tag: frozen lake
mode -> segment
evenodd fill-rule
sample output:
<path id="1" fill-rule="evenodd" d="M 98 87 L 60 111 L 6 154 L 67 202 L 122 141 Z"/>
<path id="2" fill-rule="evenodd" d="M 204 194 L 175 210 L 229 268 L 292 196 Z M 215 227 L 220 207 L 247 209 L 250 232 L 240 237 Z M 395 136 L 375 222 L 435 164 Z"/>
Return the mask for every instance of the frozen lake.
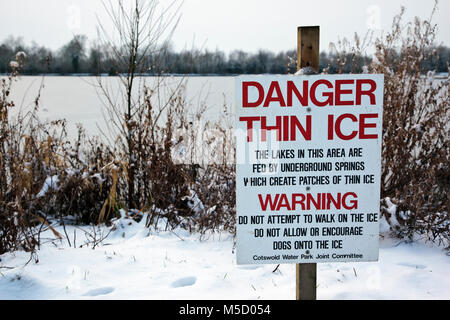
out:
<path id="1" fill-rule="evenodd" d="M 14 113 L 21 108 L 25 110 L 32 108 L 42 82 L 44 86 L 41 92 L 39 116 L 41 120 L 48 120 L 67 119 L 69 136 L 74 137 L 77 123 L 81 123 L 89 135 L 96 135 L 106 128 L 103 112 L 102 93 L 97 87 L 97 77 L 57 76 L 21 76 L 14 84 L 12 90 L 12 98 L 16 105 Z M 173 76 L 167 78 L 168 85 L 175 87 L 184 79 L 185 83 L 185 97 L 189 111 L 194 113 L 203 106 L 207 106 L 207 110 L 202 116 L 207 120 L 217 120 L 221 115 L 224 103 L 228 106 L 230 111 L 234 112 L 234 77 L 209 76 L 184 77 Z M 118 77 L 102 77 L 101 79 L 116 97 L 119 92 L 120 85 Z M 137 84 L 144 79 L 151 88 L 157 79 L 153 77 L 143 77 L 137 79 Z"/>
<path id="2" fill-rule="evenodd" d="M 97 77 L 59 76 L 20 76 L 13 86 L 11 96 L 16 105 L 12 114 L 16 113 L 21 108 L 25 110 L 32 108 L 42 82 L 44 86 L 41 92 L 39 116 L 40 120 L 49 120 L 66 119 L 68 132 L 71 137 L 75 137 L 77 130 L 76 124 L 80 122 L 89 135 L 99 135 L 101 130 L 105 131 L 106 124 L 103 112 L 105 108 L 103 102 L 102 93 L 98 88 Z M 233 115 L 235 108 L 234 77 L 228 76 L 194 76 L 184 78 L 180 76 L 168 76 L 166 80 L 169 87 L 176 87 L 183 80 L 185 84 L 185 98 L 188 112 L 194 114 L 204 106 L 208 109 L 202 113 L 203 120 L 215 121 L 223 118 L 224 103 Z M 101 77 L 103 82 L 116 99 L 120 96 L 119 91 L 120 85 L 118 77 Z M 136 82 L 136 87 L 144 80 L 151 88 L 156 81 L 156 77 L 139 77 Z M 234 116 L 227 117 L 227 122 L 234 123 Z M 445 78 L 440 76 L 435 80 L 440 81 Z"/>

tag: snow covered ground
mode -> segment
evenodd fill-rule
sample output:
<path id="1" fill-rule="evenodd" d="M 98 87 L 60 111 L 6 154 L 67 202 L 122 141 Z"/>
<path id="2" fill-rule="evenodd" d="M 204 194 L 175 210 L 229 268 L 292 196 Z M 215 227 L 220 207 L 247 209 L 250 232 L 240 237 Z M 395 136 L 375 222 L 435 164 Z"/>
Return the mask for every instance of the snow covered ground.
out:
<path id="1" fill-rule="evenodd" d="M 144 227 L 144 222 L 138 223 L 125 218 L 116 222 L 117 227 L 102 244 L 93 249 L 91 245 L 83 245 L 88 241 L 82 229 L 92 233 L 92 227 L 67 227 L 66 231 L 73 245 L 75 234 L 77 248 L 69 247 L 67 240 L 54 240 L 55 236 L 48 230 L 43 236 L 44 244 L 38 254 L 38 263 L 33 259 L 27 265 L 31 254 L 23 252 L 8 253 L 0 257 L 0 299 L 126 299 L 158 299 L 162 300 L 201 299 L 247 300 L 252 299 L 295 299 L 295 265 L 282 265 L 274 272 L 276 265 L 237 266 L 233 246 L 233 238 L 229 234 L 191 235 L 181 229 L 171 232 L 149 230 Z M 450 257 L 440 248 L 417 243 L 413 244 L 401 243 L 397 240 L 385 239 L 380 242 L 380 261 L 376 263 L 327 263 L 318 265 L 318 299 L 450 299 Z M 101 231 L 105 234 L 109 231 L 104 226 Z M 63 229 L 58 226 L 57 231 L 64 234 Z"/>

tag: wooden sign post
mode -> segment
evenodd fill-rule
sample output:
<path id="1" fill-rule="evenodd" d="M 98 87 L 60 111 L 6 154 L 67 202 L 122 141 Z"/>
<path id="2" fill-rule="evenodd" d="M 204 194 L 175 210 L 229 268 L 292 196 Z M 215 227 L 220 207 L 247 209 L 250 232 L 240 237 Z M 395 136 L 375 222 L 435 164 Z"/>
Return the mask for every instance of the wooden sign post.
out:
<path id="1" fill-rule="evenodd" d="M 298 54 L 297 67 L 298 71 L 303 68 L 310 67 L 317 73 L 319 69 L 320 41 L 320 27 L 316 26 L 311 27 L 298 27 Z M 296 300 L 317 300 L 317 266 L 316 262 L 311 264 L 296 264 Z"/>
<path id="2" fill-rule="evenodd" d="M 298 52 L 297 67 L 299 71 L 301 68 L 310 67 L 315 70 L 317 74 L 319 70 L 320 43 L 320 26 L 315 26 L 311 27 L 298 27 Z"/>

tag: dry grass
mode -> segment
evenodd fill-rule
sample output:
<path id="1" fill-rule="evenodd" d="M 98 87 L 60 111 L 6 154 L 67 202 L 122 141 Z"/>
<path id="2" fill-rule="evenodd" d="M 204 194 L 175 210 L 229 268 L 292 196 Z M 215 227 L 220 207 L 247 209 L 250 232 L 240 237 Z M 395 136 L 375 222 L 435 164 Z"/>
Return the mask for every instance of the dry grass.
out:
<path id="1" fill-rule="evenodd" d="M 450 112 L 449 79 L 436 80 L 433 72 L 424 72 L 423 61 L 437 61 L 435 42 L 437 27 L 431 22 L 436 6 L 430 19 L 424 21 L 417 18 L 413 21 L 405 23 L 403 19 L 405 8 L 394 19 L 391 31 L 383 37 L 374 40 L 375 52 L 373 61 L 364 67 L 367 73 L 385 74 L 382 163 L 382 214 L 391 226 L 392 231 L 398 236 L 413 239 L 417 235 L 446 246 L 450 245 L 449 223 L 450 219 L 449 209 L 450 199 L 449 189 L 450 185 L 450 140 L 449 134 Z M 370 36 L 361 41 L 359 37 L 355 35 L 355 43 L 351 48 L 348 41 L 343 41 L 338 45 L 341 56 L 338 62 L 341 68 L 351 63 L 356 71 L 365 62 L 364 49 Z"/>

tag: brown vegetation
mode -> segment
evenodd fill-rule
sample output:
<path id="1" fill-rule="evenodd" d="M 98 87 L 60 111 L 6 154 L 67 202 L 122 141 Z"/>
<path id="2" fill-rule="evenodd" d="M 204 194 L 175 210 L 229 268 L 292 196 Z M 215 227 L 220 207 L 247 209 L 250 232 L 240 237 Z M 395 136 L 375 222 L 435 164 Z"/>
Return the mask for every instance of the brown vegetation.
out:
<path id="1" fill-rule="evenodd" d="M 364 64 L 367 73 L 385 74 L 383 130 L 382 166 L 382 214 L 391 226 L 392 231 L 398 236 L 412 239 L 417 235 L 423 235 L 425 239 L 449 245 L 450 216 L 449 212 L 450 196 L 449 192 L 450 184 L 450 141 L 449 137 L 450 103 L 449 79 L 437 80 L 432 72 L 425 72 L 422 61 L 437 61 L 436 51 L 432 49 L 435 43 L 437 26 L 432 24 L 432 17 L 428 20 L 423 21 L 418 18 L 411 22 L 405 24 L 402 19 L 405 8 L 394 19 L 391 31 L 381 38 L 375 39 L 375 53 L 373 61 L 367 65 L 363 52 L 367 45 L 367 36 L 362 40 L 355 35 L 355 44 L 349 48 L 349 42 L 339 42 L 340 56 L 337 63 L 342 66 L 352 64 L 356 69 L 358 65 Z"/>
<path id="2" fill-rule="evenodd" d="M 116 218 L 122 208 L 132 218 L 142 217 L 147 212 L 147 227 L 156 227 L 163 222 L 168 229 L 180 227 L 199 232 L 223 230 L 235 231 L 235 167 L 229 160 L 234 159 L 235 147 L 229 124 L 202 122 L 203 107 L 193 115 L 189 115 L 183 93 L 183 82 L 168 90 L 163 76 L 157 79 L 156 84 L 150 85 L 142 77 L 135 77 L 139 70 L 132 70 L 120 79 L 124 85 L 123 104 L 118 104 L 100 82 L 109 112 L 108 120 L 114 129 L 110 133 L 111 143 L 107 144 L 100 138 L 87 137 L 80 126 L 77 140 L 73 142 L 67 138 L 64 120 L 44 124 L 36 116 L 39 105 L 39 93 L 33 109 L 13 118 L 9 112 L 16 107 L 9 95 L 27 56 L 20 54 L 13 65 L 13 72 L 0 82 L 0 254 L 19 249 L 34 251 L 40 245 L 40 232 L 55 222 L 64 225 L 68 223 L 100 224 Z M 429 21 L 416 21 L 403 27 L 400 14 L 394 22 L 392 31 L 383 38 L 376 40 L 375 59 L 365 68 L 368 72 L 385 74 L 382 182 L 382 213 L 398 236 L 412 238 L 417 234 L 425 235 L 428 240 L 448 244 L 449 238 L 449 126 L 449 80 L 435 81 L 432 73 L 424 74 L 421 62 L 434 54 L 429 48 L 434 44 L 435 28 Z M 360 41 L 352 51 L 342 51 L 340 66 L 364 64 Z M 131 52 L 133 62 L 140 57 L 135 47 Z M 138 93 L 136 99 L 132 99 L 133 86 Z M 58 237 L 64 237 L 70 243 L 69 235 L 54 234 Z M 229 114 L 225 107 L 224 114 Z"/>

